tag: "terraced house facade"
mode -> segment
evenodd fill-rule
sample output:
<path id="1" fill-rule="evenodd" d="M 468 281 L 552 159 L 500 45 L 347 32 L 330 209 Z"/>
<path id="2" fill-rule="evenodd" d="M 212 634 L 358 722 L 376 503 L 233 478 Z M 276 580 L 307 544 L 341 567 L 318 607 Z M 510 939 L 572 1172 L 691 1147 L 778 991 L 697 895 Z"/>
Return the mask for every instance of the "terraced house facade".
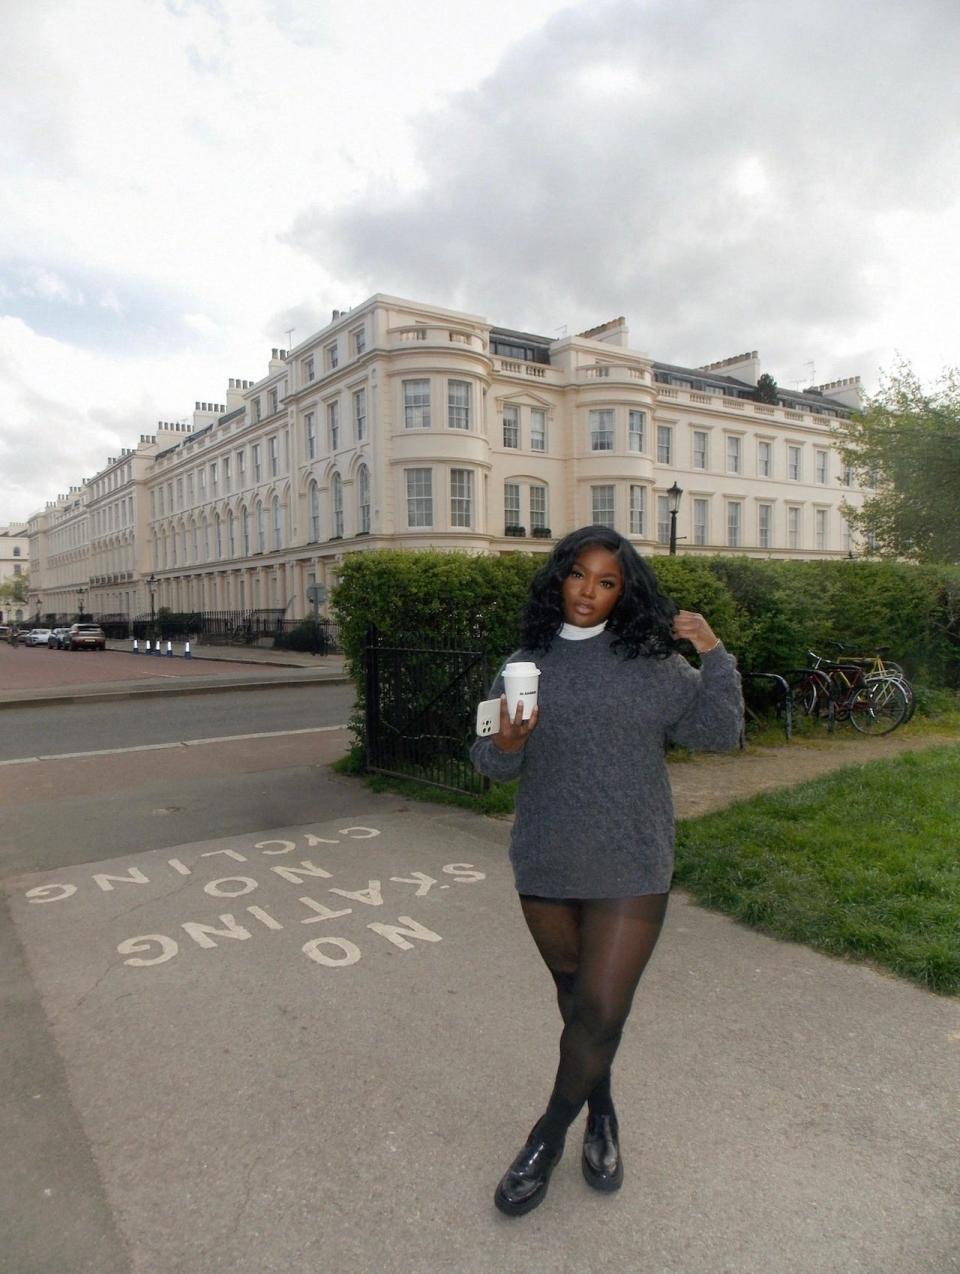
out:
<path id="1" fill-rule="evenodd" d="M 696 370 L 664 364 L 632 349 L 623 318 L 559 340 L 492 326 L 477 316 L 378 294 L 350 311 L 334 312 L 330 324 L 293 349 L 273 351 L 265 378 L 230 381 L 225 404 L 198 403 L 191 422 L 161 427 L 30 522 L 39 609 L 76 586 L 89 587 L 89 610 L 130 615 L 149 612 L 148 578 L 157 604 L 179 610 L 282 608 L 290 619 L 306 614 L 309 584 L 333 584 L 344 554 L 380 547 L 440 547 L 482 552 L 549 551 L 556 538 L 589 521 L 615 526 L 644 553 L 665 552 L 670 531 L 668 490 L 683 488 L 677 523 L 680 552 L 724 552 L 783 557 L 831 557 L 861 551 L 846 526 L 841 505 L 862 500 L 832 447 L 831 425 L 860 402 L 857 378 L 797 393 L 781 390 L 777 403 L 757 402 L 758 356 L 753 352 Z M 49 535 L 78 490 L 86 518 L 86 539 L 74 528 L 69 559 L 52 556 Z"/>

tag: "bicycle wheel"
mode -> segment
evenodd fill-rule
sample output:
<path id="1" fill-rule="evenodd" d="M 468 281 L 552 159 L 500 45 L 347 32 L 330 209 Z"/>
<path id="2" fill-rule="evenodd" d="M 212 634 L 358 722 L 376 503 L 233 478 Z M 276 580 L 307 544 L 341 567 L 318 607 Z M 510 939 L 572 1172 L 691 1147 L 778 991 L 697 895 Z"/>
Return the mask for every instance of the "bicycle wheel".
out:
<path id="1" fill-rule="evenodd" d="M 906 695 L 908 707 L 903 723 L 907 723 L 913 718 L 916 708 L 916 696 L 912 685 L 903 673 L 891 671 L 886 677 L 882 674 L 874 674 L 866 679 L 868 683 L 879 680 L 891 680 L 899 684 Z"/>
<path id="2" fill-rule="evenodd" d="M 817 716 L 822 711 L 826 711 L 830 695 L 830 680 L 823 674 L 815 670 L 808 670 L 791 687 L 794 710 L 810 716 Z"/>
<path id="3" fill-rule="evenodd" d="M 860 686 L 849 702 L 849 714 L 852 725 L 860 732 L 871 735 L 884 735 L 895 729 L 907 718 L 909 707 L 907 696 L 902 685 L 896 680 L 879 678 Z"/>

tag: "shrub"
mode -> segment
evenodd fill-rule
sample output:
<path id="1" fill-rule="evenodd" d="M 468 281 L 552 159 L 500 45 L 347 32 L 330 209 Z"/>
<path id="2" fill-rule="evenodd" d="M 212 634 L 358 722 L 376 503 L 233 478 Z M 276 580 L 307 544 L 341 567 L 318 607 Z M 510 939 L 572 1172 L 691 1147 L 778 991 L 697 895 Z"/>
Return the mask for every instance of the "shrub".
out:
<path id="1" fill-rule="evenodd" d="M 322 655 L 327 653 L 331 645 L 328 624 L 323 621 L 317 621 L 312 618 L 305 618 L 288 632 L 278 632 L 274 639 L 274 648 Z"/>

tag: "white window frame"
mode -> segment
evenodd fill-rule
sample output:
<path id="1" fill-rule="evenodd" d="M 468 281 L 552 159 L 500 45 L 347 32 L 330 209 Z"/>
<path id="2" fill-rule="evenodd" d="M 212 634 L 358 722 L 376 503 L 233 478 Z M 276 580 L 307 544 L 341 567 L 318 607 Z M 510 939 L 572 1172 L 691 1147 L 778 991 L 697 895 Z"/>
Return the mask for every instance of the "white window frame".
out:
<path id="1" fill-rule="evenodd" d="M 693 525 L 693 543 L 701 546 L 709 544 L 709 525 L 710 503 L 709 499 L 704 497 L 695 497 L 692 503 Z"/>
<path id="2" fill-rule="evenodd" d="M 773 473 L 773 446 L 771 441 L 766 439 L 759 439 L 757 445 L 757 477 L 771 477 Z"/>
<path id="3" fill-rule="evenodd" d="M 342 476 L 335 470 L 331 477 L 331 500 L 334 537 L 342 537 L 344 533 L 344 513 Z"/>
<path id="4" fill-rule="evenodd" d="M 728 434 L 725 438 L 725 460 L 727 473 L 738 474 L 742 473 L 742 441 L 740 435 Z"/>
<path id="5" fill-rule="evenodd" d="M 599 484 L 591 486 L 591 523 L 612 528 L 615 527 L 616 501 L 615 484 Z"/>
<path id="6" fill-rule="evenodd" d="M 321 535 L 321 506 L 319 484 L 315 481 L 310 484 L 309 495 L 311 542 L 319 542 Z"/>
<path id="7" fill-rule="evenodd" d="M 787 444 L 787 472 L 786 476 L 789 481 L 802 481 L 802 450 L 799 445 L 791 444 Z"/>
<path id="8" fill-rule="evenodd" d="M 369 533 L 371 529 L 370 474 L 369 469 L 366 464 L 360 464 L 358 471 L 357 483 L 358 515 L 358 530 L 362 533 Z"/>
<path id="9" fill-rule="evenodd" d="M 615 411 L 611 408 L 602 408 L 589 410 L 590 448 L 592 452 L 614 451 L 615 429 Z"/>
<path id="10" fill-rule="evenodd" d="M 646 413 L 640 410 L 630 409 L 628 413 L 628 450 L 635 452 L 644 452 L 646 443 Z"/>
<path id="11" fill-rule="evenodd" d="M 787 508 L 787 548 L 799 551 L 802 547 L 802 510 L 800 506 L 790 505 Z"/>
<path id="12" fill-rule="evenodd" d="M 505 525 L 522 525 L 520 483 L 508 481 L 504 483 L 504 517 Z M 516 493 L 514 502 L 513 493 Z"/>
<path id="13" fill-rule="evenodd" d="M 647 493 L 646 487 L 640 484 L 631 484 L 629 491 L 629 529 L 631 535 L 645 536 Z"/>
<path id="14" fill-rule="evenodd" d="M 548 513 L 548 486 L 544 483 L 531 483 L 529 487 L 530 515 L 530 524 L 531 530 L 538 529 L 544 529 L 549 526 Z"/>
<path id="15" fill-rule="evenodd" d="M 656 498 L 656 541 L 661 544 L 669 544 L 671 528 L 670 503 L 669 499 L 666 495 L 658 494 Z"/>
<path id="16" fill-rule="evenodd" d="M 825 551 L 829 548 L 829 511 L 824 508 L 817 508 L 815 511 L 815 545 L 818 550 Z"/>
<path id="17" fill-rule="evenodd" d="M 530 408 L 530 451 L 546 452 L 546 410 L 537 408 Z"/>
<path id="18" fill-rule="evenodd" d="M 405 379 L 402 386 L 404 417 L 404 428 L 409 429 L 429 429 L 431 424 L 430 404 L 431 384 L 429 378 Z"/>
<path id="19" fill-rule="evenodd" d="M 460 528 L 473 528 L 474 485 L 474 475 L 472 470 L 463 468 L 450 468 L 450 526 Z"/>
<path id="20" fill-rule="evenodd" d="M 327 404 L 327 420 L 330 451 L 332 456 L 340 447 L 339 400 L 335 400 Z"/>
<path id="21" fill-rule="evenodd" d="M 353 392 L 354 421 L 356 441 L 359 443 L 365 441 L 367 416 L 366 403 L 366 387 L 361 387 Z"/>
<path id="22" fill-rule="evenodd" d="M 815 451 L 815 479 L 817 483 L 823 485 L 828 482 L 828 452 L 824 449 L 818 447 Z"/>
<path id="23" fill-rule="evenodd" d="M 283 547 L 282 507 L 278 496 L 275 495 L 272 500 L 271 511 L 272 548 L 275 552 Z"/>
<path id="24" fill-rule="evenodd" d="M 314 460 L 317 456 L 316 416 L 314 411 L 305 413 L 304 420 L 306 455 L 308 461 Z"/>
<path id="25" fill-rule="evenodd" d="M 736 548 L 742 545 L 742 501 L 734 500 L 728 500 L 726 506 L 727 536 L 726 541 L 727 547 Z"/>
<path id="26" fill-rule="evenodd" d="M 469 381 L 450 379 L 447 385 L 447 424 L 448 428 L 464 431 L 469 431 L 471 427 L 471 386 Z M 462 401 L 455 401 L 455 397 L 462 394 Z"/>
<path id="27" fill-rule="evenodd" d="M 360 357 L 366 350 L 366 327 L 362 325 L 351 332 L 351 337 L 354 355 Z"/>
<path id="28" fill-rule="evenodd" d="M 758 548 L 769 549 L 773 546 L 773 505 L 765 502 L 757 504 Z"/>
<path id="29" fill-rule="evenodd" d="M 657 464 L 673 464 L 673 427 L 669 425 L 657 425 Z"/>
<path id="30" fill-rule="evenodd" d="M 413 467 L 404 470 L 404 476 L 407 504 L 407 526 L 411 529 L 425 529 L 433 527 L 433 486 L 432 482 L 433 472 L 430 467 Z"/>
<path id="31" fill-rule="evenodd" d="M 502 411 L 502 428 L 503 448 L 508 449 L 519 449 L 520 443 L 520 416 L 519 409 L 516 405 L 504 404 Z"/>
<path id="32" fill-rule="evenodd" d="M 709 430 L 692 430 L 691 464 L 694 470 L 706 471 L 709 466 Z M 698 442 L 703 444 L 698 447 Z"/>

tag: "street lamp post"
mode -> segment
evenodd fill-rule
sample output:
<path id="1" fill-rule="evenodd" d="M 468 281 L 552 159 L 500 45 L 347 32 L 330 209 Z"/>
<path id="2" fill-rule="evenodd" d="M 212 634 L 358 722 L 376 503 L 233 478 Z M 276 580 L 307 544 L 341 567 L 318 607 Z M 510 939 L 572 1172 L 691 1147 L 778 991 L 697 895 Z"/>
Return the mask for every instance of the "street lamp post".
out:
<path id="1" fill-rule="evenodd" d="M 677 547 L 677 516 L 683 491 L 675 480 L 666 493 L 669 501 L 670 525 L 669 554 L 676 555 Z"/>
<path id="2" fill-rule="evenodd" d="M 157 580 L 154 574 L 151 574 L 146 581 L 150 594 L 151 620 L 151 635 L 156 636 L 155 605 L 155 591 Z"/>
<path id="3" fill-rule="evenodd" d="M 84 613 L 83 608 L 83 600 L 87 590 L 82 587 L 78 587 L 77 592 L 78 621 L 82 621 Z"/>

